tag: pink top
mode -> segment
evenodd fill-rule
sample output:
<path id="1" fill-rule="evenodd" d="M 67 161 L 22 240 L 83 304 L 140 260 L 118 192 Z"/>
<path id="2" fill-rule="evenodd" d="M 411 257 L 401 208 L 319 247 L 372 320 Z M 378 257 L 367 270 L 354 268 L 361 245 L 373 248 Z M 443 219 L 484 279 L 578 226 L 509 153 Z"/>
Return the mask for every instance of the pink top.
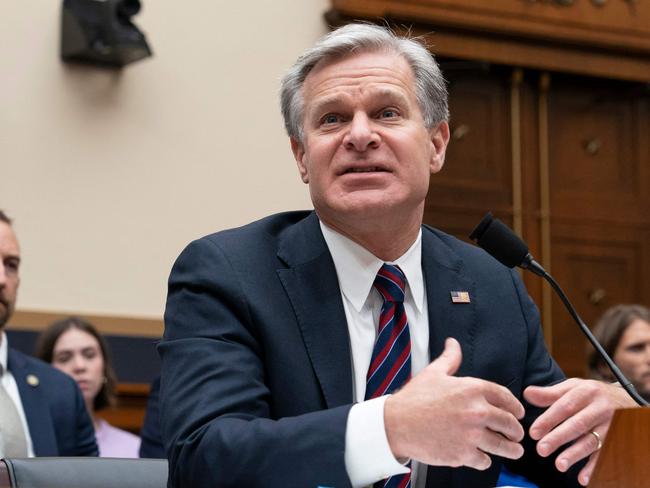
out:
<path id="1" fill-rule="evenodd" d="M 95 435 L 99 450 L 99 457 L 138 458 L 141 439 L 139 437 L 131 433 L 112 426 L 102 419 L 99 419 L 99 425 L 95 432 Z"/>

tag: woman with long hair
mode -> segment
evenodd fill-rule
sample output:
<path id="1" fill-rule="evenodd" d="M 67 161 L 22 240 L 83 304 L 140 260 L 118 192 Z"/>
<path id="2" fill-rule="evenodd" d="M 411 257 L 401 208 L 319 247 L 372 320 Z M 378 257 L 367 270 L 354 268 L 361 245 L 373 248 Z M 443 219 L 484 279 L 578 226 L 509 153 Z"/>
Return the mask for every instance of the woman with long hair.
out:
<path id="1" fill-rule="evenodd" d="M 100 410 L 115 403 L 115 395 L 116 377 L 112 367 L 107 343 L 92 324 L 78 317 L 70 317 L 53 323 L 39 335 L 36 347 L 36 356 L 71 376 L 77 383 L 81 391 L 95 428 L 95 434 L 101 457 L 138 457 L 140 438 L 133 434 L 110 425 L 96 414 Z"/>

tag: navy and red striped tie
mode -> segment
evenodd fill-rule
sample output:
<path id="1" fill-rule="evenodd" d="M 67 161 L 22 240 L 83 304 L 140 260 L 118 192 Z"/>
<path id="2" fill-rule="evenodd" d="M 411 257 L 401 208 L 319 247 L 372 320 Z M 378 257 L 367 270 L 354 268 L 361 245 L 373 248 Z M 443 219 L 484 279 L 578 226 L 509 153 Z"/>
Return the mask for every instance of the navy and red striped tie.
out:
<path id="1" fill-rule="evenodd" d="M 406 283 L 406 279 L 400 268 L 394 265 L 384 264 L 378 273 L 373 286 L 381 295 L 384 301 L 380 315 L 376 341 L 374 345 L 370 366 L 367 374 L 365 400 L 391 393 L 403 386 L 411 378 L 411 344 L 408 323 L 403 303 Z M 410 487 L 410 473 L 390 477 L 375 484 L 375 487 L 396 488 L 405 488 Z"/>

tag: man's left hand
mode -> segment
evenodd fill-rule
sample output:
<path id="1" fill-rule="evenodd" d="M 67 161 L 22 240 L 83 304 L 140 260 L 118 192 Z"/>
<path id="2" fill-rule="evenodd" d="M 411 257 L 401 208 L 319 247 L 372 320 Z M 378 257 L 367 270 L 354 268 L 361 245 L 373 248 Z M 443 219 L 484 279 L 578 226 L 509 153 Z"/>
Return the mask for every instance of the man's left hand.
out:
<path id="1" fill-rule="evenodd" d="M 530 403 L 536 406 L 549 408 L 533 422 L 530 428 L 530 437 L 537 441 L 537 451 L 539 455 L 546 457 L 568 442 L 576 441 L 557 455 L 555 463 L 558 470 L 564 472 L 581 459 L 590 456 L 588 461 L 577 477 L 580 484 L 587 486 L 599 455 L 600 439 L 605 439 L 615 409 L 638 406 L 622 387 L 616 384 L 608 384 L 593 380 L 571 378 L 553 386 L 545 387 L 530 386 L 524 390 L 524 398 Z"/>

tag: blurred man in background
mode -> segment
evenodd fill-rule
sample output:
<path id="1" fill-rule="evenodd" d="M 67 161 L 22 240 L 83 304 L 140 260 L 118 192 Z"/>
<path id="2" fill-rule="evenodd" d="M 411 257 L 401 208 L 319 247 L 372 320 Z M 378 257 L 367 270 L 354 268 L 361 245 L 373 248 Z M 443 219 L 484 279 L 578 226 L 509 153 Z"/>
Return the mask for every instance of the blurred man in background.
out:
<path id="1" fill-rule="evenodd" d="M 41 361 L 25 355 L 9 347 L 8 340 L 4 328 L 14 312 L 20 280 L 19 271 L 21 259 L 19 245 L 9 217 L 0 209 L 0 451 L 0 457 L 63 456 L 96 456 L 98 452 L 92 424 L 79 389 L 72 378 Z"/>

